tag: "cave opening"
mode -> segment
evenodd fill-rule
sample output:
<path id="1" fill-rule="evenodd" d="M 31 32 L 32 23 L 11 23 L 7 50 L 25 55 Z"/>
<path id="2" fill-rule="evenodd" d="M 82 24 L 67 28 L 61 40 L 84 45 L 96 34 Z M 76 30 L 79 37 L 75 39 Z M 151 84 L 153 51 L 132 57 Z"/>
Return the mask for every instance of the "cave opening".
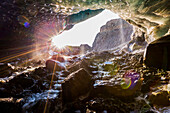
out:
<path id="1" fill-rule="evenodd" d="M 82 22 L 76 24 L 72 29 L 65 31 L 60 34 L 56 36 L 53 36 L 52 39 L 51 45 L 54 46 L 59 49 L 62 49 L 67 46 L 78 46 L 76 47 L 83 45 L 81 46 L 86 45 L 88 48 L 89 46 L 89 53 L 92 50 L 95 38 L 96 38 L 96 36 L 100 31 L 101 27 L 105 25 L 107 22 L 111 20 L 120 18 L 119 16 L 115 14 L 108 10 L 104 10 L 99 14 L 94 17 L 91 18 Z M 118 33 L 114 35 L 120 35 Z M 85 52 L 80 52 L 83 53 Z M 88 15 L 90 15 L 89 13 Z"/>
<path id="2" fill-rule="evenodd" d="M 169 7 L 168 0 L 157 1 L 139 0 L 134 1 L 130 0 L 94 0 L 44 0 L 33 1 L 31 0 L 3 0 L 0 4 L 0 36 L 0 113 L 41 113 L 68 113 L 72 112 L 81 113 L 113 113 L 118 112 L 122 113 L 131 112 L 170 112 L 169 108 L 170 104 L 169 94 L 170 90 L 170 70 L 169 55 L 170 51 L 169 30 Z M 114 10 L 120 17 L 112 13 Z M 143 56 L 144 52 L 146 57 Z"/>

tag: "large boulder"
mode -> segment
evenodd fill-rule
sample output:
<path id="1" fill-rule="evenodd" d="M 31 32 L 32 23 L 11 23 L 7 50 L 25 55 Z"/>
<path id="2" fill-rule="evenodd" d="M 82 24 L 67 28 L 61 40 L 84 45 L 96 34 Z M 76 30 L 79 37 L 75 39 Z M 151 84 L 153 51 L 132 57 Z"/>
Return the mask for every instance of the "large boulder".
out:
<path id="1" fill-rule="evenodd" d="M 149 44 L 146 51 L 145 58 L 145 64 L 150 67 L 154 67 L 163 69 L 170 70 L 170 53 L 169 55 L 170 51 L 170 35 L 163 37 Z"/>
<path id="2" fill-rule="evenodd" d="M 84 69 L 82 68 L 80 69 L 79 70 L 72 73 L 65 79 L 63 84 L 62 85 L 62 96 L 63 102 L 64 104 L 70 102 L 72 102 L 78 99 L 81 100 L 85 99 L 85 97 L 86 99 L 89 92 L 92 88 L 92 82 L 93 84 L 91 77 L 91 75 Z"/>

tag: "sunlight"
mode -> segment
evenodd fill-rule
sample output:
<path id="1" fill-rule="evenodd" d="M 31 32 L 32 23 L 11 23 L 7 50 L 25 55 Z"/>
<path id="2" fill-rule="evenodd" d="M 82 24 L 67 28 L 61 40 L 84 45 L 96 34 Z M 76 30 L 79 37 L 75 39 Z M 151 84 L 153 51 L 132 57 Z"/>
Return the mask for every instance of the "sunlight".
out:
<path id="1" fill-rule="evenodd" d="M 97 34 L 100 30 L 100 27 L 105 24 L 106 24 L 106 22 L 112 19 L 120 18 L 119 17 L 119 16 L 108 10 L 104 10 L 104 11 L 96 16 L 89 19 L 83 22 L 77 24 L 71 29 L 67 31 L 65 31 L 61 34 L 57 36 L 52 37 L 52 44 L 58 46 L 56 47 L 61 48 L 67 45 L 76 46 L 80 46 L 82 44 L 87 44 L 91 46 L 94 41 L 95 38 Z"/>

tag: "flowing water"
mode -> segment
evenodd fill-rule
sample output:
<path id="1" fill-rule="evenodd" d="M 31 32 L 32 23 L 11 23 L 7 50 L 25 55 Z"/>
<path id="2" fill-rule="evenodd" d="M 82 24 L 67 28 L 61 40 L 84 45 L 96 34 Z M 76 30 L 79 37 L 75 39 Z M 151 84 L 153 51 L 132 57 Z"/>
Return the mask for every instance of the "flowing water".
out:
<path id="1" fill-rule="evenodd" d="M 45 67 L 41 66 L 36 67 L 36 62 L 34 62 L 31 67 L 19 67 L 12 73 L 19 73 L 14 76 L 1 79 L 1 83 L 10 83 L 3 86 L 3 88 L 8 88 L 12 87 L 15 94 L 10 94 L 17 100 L 21 99 L 21 106 L 22 112 L 30 113 L 35 112 L 50 112 L 50 111 L 58 113 L 59 112 L 63 112 L 67 108 L 63 108 L 62 103 L 61 97 L 62 91 L 61 85 L 67 76 L 66 72 L 65 70 L 61 71 L 57 71 L 53 73 L 48 72 Z M 89 54 L 81 56 L 76 56 L 81 59 L 74 61 L 76 62 L 83 59 L 93 59 L 93 63 L 89 66 L 98 70 L 93 71 L 94 91 L 102 86 L 106 86 L 109 84 L 121 84 L 121 81 L 123 81 L 123 74 L 130 70 L 135 70 L 140 75 L 149 69 L 144 68 L 142 64 L 140 63 L 144 50 L 139 50 L 133 53 L 128 53 L 126 50 L 125 52 L 126 44 L 106 52 L 96 53 L 90 57 Z M 112 96 L 108 98 L 98 97 L 96 92 L 94 97 L 87 101 L 86 106 L 89 106 L 86 108 L 86 112 L 94 112 L 98 110 L 105 112 L 116 112 L 114 111 L 123 112 L 132 112 L 130 113 L 149 111 L 160 113 L 161 112 L 165 113 L 170 111 L 168 107 L 159 108 L 151 106 L 148 100 L 149 93 L 141 93 L 140 91 L 136 90 L 139 94 L 138 93 L 134 100 L 130 101 L 128 105 L 119 98 L 114 98 Z M 15 80 L 19 79 L 18 85 L 24 83 L 24 81 L 31 85 L 20 87 L 22 86 L 16 86 L 14 87 L 10 86 L 11 82 L 15 78 L 14 82 L 18 82 Z M 132 88 L 136 85 L 132 81 L 125 86 L 121 86 L 120 88 L 127 89 Z M 73 112 L 82 112 L 82 109 L 74 109 L 68 108 Z M 146 73 L 152 76 L 156 74 L 155 70 Z M 94 107 L 93 103 L 95 103 L 103 106 Z M 33 83 L 27 82 L 28 78 L 33 80 Z M 23 91 L 17 91 L 16 87 L 17 88 L 23 88 Z M 12 65 L 16 63 L 10 63 L 10 66 L 13 66 L 14 69 L 16 65 Z M 66 60 L 65 64 L 66 66 L 68 62 Z M 101 96 L 103 92 L 104 93 L 101 88 Z M 109 103 L 113 103 L 113 105 L 109 105 Z M 158 90 L 155 86 L 155 91 Z M 5 94 L 2 89 L 0 90 Z M 76 57 L 74 56 L 70 56 L 70 57 Z M 118 102 L 116 105 L 116 100 Z M 82 106 L 82 103 L 79 105 Z M 105 54 L 104 56 L 101 54 Z M 22 78 L 21 80 L 18 78 Z M 114 96 L 114 91 L 113 94 Z"/>

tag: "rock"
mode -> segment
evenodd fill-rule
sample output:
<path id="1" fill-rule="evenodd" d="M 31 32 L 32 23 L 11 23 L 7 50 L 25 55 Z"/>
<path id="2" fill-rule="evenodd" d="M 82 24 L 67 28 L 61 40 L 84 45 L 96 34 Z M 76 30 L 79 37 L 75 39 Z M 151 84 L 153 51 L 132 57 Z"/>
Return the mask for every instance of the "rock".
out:
<path id="1" fill-rule="evenodd" d="M 72 55 L 76 55 L 80 54 L 80 46 L 65 46 L 63 49 L 55 48 L 54 52 L 58 53 L 62 55 L 71 56 Z"/>
<path id="2" fill-rule="evenodd" d="M 81 44 L 80 47 L 80 53 L 82 54 L 86 54 L 86 53 L 91 51 L 93 49 L 87 44 Z"/>
<path id="3" fill-rule="evenodd" d="M 11 93 L 15 95 L 17 94 L 21 94 L 24 90 L 31 88 L 34 84 L 34 80 L 32 78 L 28 77 L 26 77 L 28 76 L 23 74 L 18 77 L 15 77 L 15 78 L 9 81 L 9 88 L 10 86 L 11 87 Z M 10 88 L 8 89 L 9 91 Z"/>
<path id="4" fill-rule="evenodd" d="M 30 77 L 25 74 L 22 74 L 18 76 L 13 78 L 12 80 L 8 80 L 10 81 L 1 85 L 0 96 L 1 97 L 5 97 L 3 98 L 14 96 L 12 97 L 17 96 L 21 96 L 25 95 L 23 94 L 25 90 L 29 90 L 33 85 L 34 87 L 34 80 Z M 29 92 L 31 92 L 30 90 Z"/>
<path id="5" fill-rule="evenodd" d="M 29 78 L 31 77 L 26 77 L 28 76 L 23 74 L 18 77 L 15 77 L 15 78 L 9 81 L 9 85 L 10 83 L 12 87 L 13 86 L 17 89 L 18 88 L 25 89 L 31 87 L 34 83 L 33 79 Z"/>
<path id="6" fill-rule="evenodd" d="M 46 76 L 47 70 L 44 69 L 46 68 L 40 67 L 36 69 L 35 70 L 33 73 L 35 75 L 32 76 L 35 80 L 37 78 L 34 78 L 37 74 L 39 77 L 43 77 Z"/>
<path id="7" fill-rule="evenodd" d="M 137 110 L 133 107 L 135 107 L 132 103 L 128 102 L 128 103 L 122 101 L 117 98 L 104 98 L 100 97 L 98 98 L 94 98 L 94 99 L 89 101 L 88 104 L 89 102 L 88 107 L 88 109 L 95 111 L 98 113 L 117 113 L 115 112 L 120 113 L 125 113 L 135 110 L 133 109 Z"/>
<path id="8" fill-rule="evenodd" d="M 112 53 L 108 51 L 103 51 L 99 52 L 96 52 L 94 53 L 94 57 L 95 59 L 99 59 L 104 61 L 111 58 L 115 56 L 114 53 Z"/>
<path id="9" fill-rule="evenodd" d="M 136 97 L 139 91 L 141 84 L 142 83 L 137 83 L 133 89 L 126 89 L 122 88 L 121 83 L 117 84 L 113 84 L 108 81 L 105 81 L 105 83 L 101 83 L 95 86 L 95 87 L 91 95 L 93 97 L 97 97 L 101 96 L 108 97 L 112 97 L 112 96 L 120 98 L 121 100 L 123 99 L 124 101 L 129 100 L 135 99 L 133 98 Z"/>
<path id="10" fill-rule="evenodd" d="M 147 44 L 147 42 L 145 40 L 145 36 L 146 36 L 145 32 L 144 32 L 139 29 L 140 28 L 134 27 L 134 31 L 132 35 L 131 36 L 131 41 L 127 44 L 129 45 L 127 45 L 129 50 L 132 51 L 133 51 L 137 49 L 144 48 L 142 49 L 146 48 Z"/>
<path id="11" fill-rule="evenodd" d="M 144 63 L 145 61 L 146 66 L 150 67 L 154 67 L 162 69 L 170 70 L 170 54 L 169 56 L 170 50 L 170 35 L 163 37 L 149 44 L 149 46 L 148 46 L 146 51 L 144 52 L 146 53 L 145 56 Z"/>
<path id="12" fill-rule="evenodd" d="M 44 99 L 40 99 L 42 100 L 39 100 L 33 104 L 28 105 L 23 107 L 23 111 L 24 113 L 27 112 L 40 113 L 44 112 L 47 101 Z M 62 109 L 60 108 L 62 107 L 61 103 L 62 103 L 60 99 L 56 98 L 58 99 L 49 99 L 48 102 L 47 107 L 45 113 L 60 112 L 61 112 Z"/>
<path id="13" fill-rule="evenodd" d="M 76 99 L 81 100 L 85 100 L 83 99 L 87 98 L 87 95 L 92 88 L 92 83 L 93 83 L 91 79 L 91 75 L 84 69 L 82 68 L 72 73 L 65 79 L 63 84 L 62 85 L 62 95 L 63 103 L 66 103 L 75 101 Z"/>
<path id="14" fill-rule="evenodd" d="M 22 113 L 22 109 L 21 102 L 22 99 L 7 98 L 0 98 L 0 103 L 1 113 Z"/>
<path id="15" fill-rule="evenodd" d="M 66 77 L 71 73 L 65 70 L 62 72 L 61 78 L 62 77 Z"/>
<path id="16" fill-rule="evenodd" d="M 108 21 L 105 25 L 101 27 L 100 31 L 95 38 L 94 42 L 93 43 L 92 48 L 95 52 L 96 51 L 108 50 L 120 45 L 121 44 L 125 42 L 130 41 L 132 32 L 133 32 L 133 28 L 130 24 L 125 21 L 121 19 L 115 19 Z"/>
<path id="17" fill-rule="evenodd" d="M 109 80 L 96 80 L 94 86 L 94 88 L 91 94 L 92 97 L 100 96 L 109 97 L 117 97 L 121 99 L 121 100 L 124 99 L 124 101 L 127 100 L 131 100 L 136 96 L 137 96 L 140 90 L 141 86 L 141 84 L 140 75 L 134 71 L 127 71 L 123 76 L 123 78 L 119 77 L 112 78 Z"/>
<path id="18" fill-rule="evenodd" d="M 65 60 L 62 56 L 58 55 L 53 55 L 51 59 L 61 62 L 64 62 Z"/>
<path id="19" fill-rule="evenodd" d="M 1 65 L 0 63 L 0 78 L 4 78 L 10 76 L 11 76 L 11 75 L 13 71 L 13 69 L 9 66 L 6 64 L 2 63 Z"/>
<path id="20" fill-rule="evenodd" d="M 76 62 L 67 68 L 69 72 L 73 72 L 79 70 L 80 68 L 84 68 L 88 73 L 92 74 L 92 71 L 98 70 L 95 68 L 90 67 L 90 66 L 92 62 L 90 60 L 84 59 L 78 62 Z"/>
<path id="21" fill-rule="evenodd" d="M 57 61 L 50 59 L 46 61 L 46 66 L 47 70 L 52 71 L 50 72 L 55 71 L 60 71 L 65 69 L 65 66 L 58 61 Z"/>
<path id="22" fill-rule="evenodd" d="M 170 106 L 170 99 L 169 101 L 170 96 L 168 92 L 166 91 L 162 91 L 164 92 L 160 92 L 152 93 L 153 94 L 149 97 L 149 101 L 154 105 L 163 106 L 161 107 L 166 106 Z"/>

